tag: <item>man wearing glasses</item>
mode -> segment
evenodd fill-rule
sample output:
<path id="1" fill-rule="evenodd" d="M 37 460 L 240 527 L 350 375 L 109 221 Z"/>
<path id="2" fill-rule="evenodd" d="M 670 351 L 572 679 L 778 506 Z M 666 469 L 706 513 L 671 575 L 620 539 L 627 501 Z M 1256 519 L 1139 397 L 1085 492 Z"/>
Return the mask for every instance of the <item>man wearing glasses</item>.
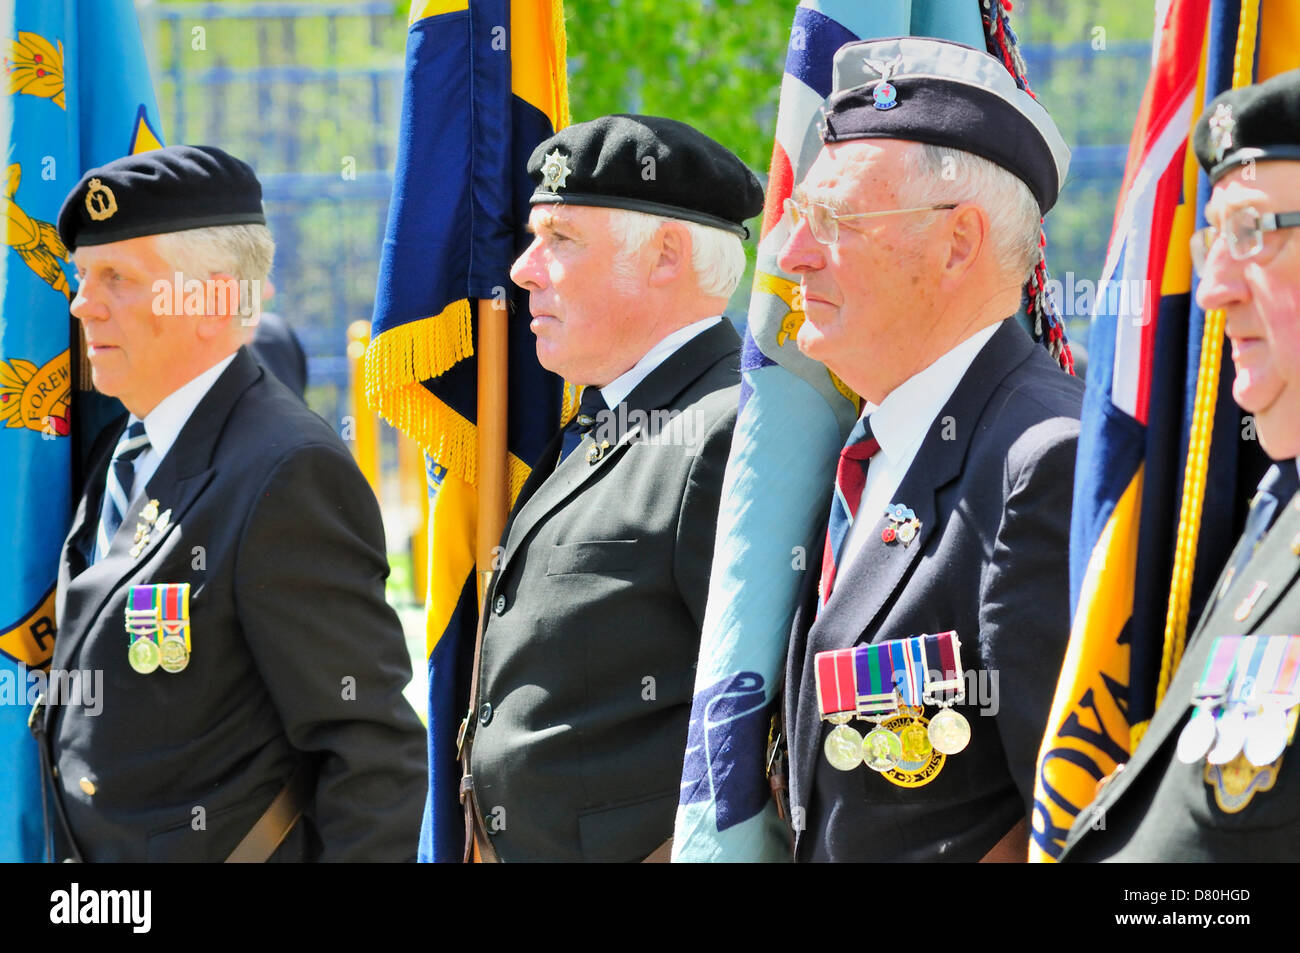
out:
<path id="1" fill-rule="evenodd" d="M 1235 372 L 1233 397 L 1253 417 L 1262 448 L 1275 462 L 1254 497 L 1244 531 L 1221 576 L 1158 710 L 1129 762 L 1077 818 L 1061 859 L 1095 861 L 1294 861 L 1300 853 L 1300 755 L 1291 750 L 1297 715 L 1296 677 L 1300 659 L 1300 512 L 1296 458 L 1300 453 L 1300 240 L 1292 230 L 1300 225 L 1300 69 L 1259 84 L 1225 92 L 1209 105 L 1196 126 L 1192 143 L 1214 189 L 1205 210 L 1207 225 L 1192 236 L 1193 263 L 1199 278 L 1197 300 L 1202 309 L 1223 309 Z"/>
<path id="2" fill-rule="evenodd" d="M 823 362 L 864 400 L 863 412 L 841 455 L 821 565 L 812 565 L 791 637 L 785 696 L 796 860 L 902 861 L 1024 859 L 1036 758 L 1069 632 L 1067 555 L 1074 462 L 1083 386 L 1031 339 L 1017 322 L 1023 287 L 1039 258 L 1040 221 L 1057 197 L 1068 167 L 1068 150 L 1047 112 L 1015 83 L 1003 64 L 981 51 L 937 40 L 905 38 L 849 44 L 835 58 L 834 91 L 823 109 L 822 149 L 786 208 L 791 232 L 777 262 L 800 278 L 806 318 L 797 335 L 800 351 Z M 852 712 L 826 711 L 824 652 L 853 651 L 857 707 Z M 909 677 L 934 701 L 903 708 L 899 696 L 875 706 L 868 680 L 878 676 L 908 698 Z M 956 631 L 958 643 L 931 639 L 924 652 L 881 676 L 882 664 L 911 638 Z M 951 673 L 946 687 L 926 671 Z"/>

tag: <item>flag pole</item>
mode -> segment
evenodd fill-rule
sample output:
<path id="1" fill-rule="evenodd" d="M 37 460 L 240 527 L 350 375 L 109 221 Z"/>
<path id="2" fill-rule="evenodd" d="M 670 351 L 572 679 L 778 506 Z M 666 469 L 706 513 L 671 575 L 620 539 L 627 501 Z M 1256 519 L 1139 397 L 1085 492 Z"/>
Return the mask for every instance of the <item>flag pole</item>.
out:
<path id="1" fill-rule="evenodd" d="M 500 541 L 509 508 L 509 484 L 507 464 L 507 331 L 508 309 L 498 305 L 496 299 L 477 301 L 478 332 L 477 353 L 477 446 L 478 454 L 476 556 L 479 586 L 479 604 L 490 582 L 494 564 L 494 552 Z"/>

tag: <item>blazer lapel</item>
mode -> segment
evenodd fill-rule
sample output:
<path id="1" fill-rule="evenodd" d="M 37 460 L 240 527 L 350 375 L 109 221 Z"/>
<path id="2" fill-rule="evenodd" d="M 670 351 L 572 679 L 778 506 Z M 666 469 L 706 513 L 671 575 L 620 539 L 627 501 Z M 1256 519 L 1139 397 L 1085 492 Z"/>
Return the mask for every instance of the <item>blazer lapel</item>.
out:
<path id="1" fill-rule="evenodd" d="M 1291 556 L 1291 570 L 1280 578 L 1260 580 L 1258 572 L 1262 567 L 1285 565 L 1291 541 L 1300 531 L 1300 509 L 1296 504 L 1300 499 L 1299 493 L 1284 509 L 1239 577 L 1220 581 L 1219 586 L 1228 585 L 1222 596 L 1201 619 L 1189 642 L 1164 698 L 1151 720 L 1139 746 L 1130 759 L 1087 810 L 1093 814 L 1104 811 L 1119 800 L 1162 748 L 1191 706 L 1191 693 L 1202 672 L 1215 639 L 1207 631 L 1252 634 L 1258 629 L 1279 597 L 1293 586 L 1300 571 L 1300 559 Z M 1237 609 L 1259 581 L 1265 582 L 1268 586 L 1253 603 L 1248 617 L 1240 622 L 1234 617 Z M 1086 836 L 1091 827 L 1085 824 L 1080 835 L 1069 846 Z"/>
<path id="2" fill-rule="evenodd" d="M 599 424 L 558 467 L 553 467 L 562 441 L 560 434 L 554 438 L 525 484 L 505 531 L 505 548 L 501 565 L 503 571 L 537 525 L 625 452 L 627 447 L 644 432 L 644 425 L 633 419 L 637 410 L 647 412 L 667 407 L 701 376 L 721 360 L 739 349 L 739 338 L 725 317 L 721 322 L 693 338 L 671 355 L 636 387 L 619 408 L 611 409 L 614 440 L 609 440 L 609 424 Z M 590 455 L 595 449 L 601 451 L 593 461 Z"/>
<path id="3" fill-rule="evenodd" d="M 78 556 L 69 552 L 76 530 L 65 546 L 57 601 L 60 635 L 56 638 L 55 657 L 63 662 L 72 657 L 111 597 L 138 566 L 143 564 L 174 530 L 213 475 L 211 459 L 223 425 L 239 397 L 263 372 L 243 348 L 198 404 L 142 493 L 138 494 L 113 539 L 106 557 L 64 582 L 64 569 L 73 567 Z M 89 513 L 89 502 L 103 493 L 85 493 L 77 515 L 82 524 L 96 518 Z M 141 548 L 133 554 L 137 527 L 148 523 L 151 529 Z M 151 500 L 157 500 L 158 518 L 147 521 L 142 519 L 142 512 Z M 158 528 L 162 513 L 169 511 L 165 526 Z"/>

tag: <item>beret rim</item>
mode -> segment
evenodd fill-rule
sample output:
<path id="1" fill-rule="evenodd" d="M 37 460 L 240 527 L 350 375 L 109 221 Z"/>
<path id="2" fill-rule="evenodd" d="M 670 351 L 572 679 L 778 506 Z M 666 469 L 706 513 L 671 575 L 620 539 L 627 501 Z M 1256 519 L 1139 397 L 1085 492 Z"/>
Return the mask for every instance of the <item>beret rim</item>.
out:
<path id="1" fill-rule="evenodd" d="M 96 230 L 84 240 L 78 240 L 73 244 L 64 243 L 70 251 L 80 247 L 107 244 L 143 237 L 225 225 L 254 224 L 266 225 L 265 215 L 260 213 L 233 213 L 224 215 L 203 217 L 179 223 L 173 222 L 164 223 L 167 227 L 160 227 L 156 224 L 142 224 L 109 231 Z"/>
<path id="2" fill-rule="evenodd" d="M 586 193 L 552 193 L 545 191 L 536 191 L 530 199 L 530 204 L 563 204 L 628 210 L 669 217 L 724 230 L 745 240 L 751 234 L 746 226 L 715 216 L 678 206 L 618 196 L 610 196 Z"/>
<path id="3" fill-rule="evenodd" d="M 1261 147 L 1243 147 L 1227 155 L 1218 163 L 1207 171 L 1211 184 L 1215 184 L 1223 177 L 1241 167 L 1248 161 L 1300 161 L 1300 145 L 1279 144 Z"/>

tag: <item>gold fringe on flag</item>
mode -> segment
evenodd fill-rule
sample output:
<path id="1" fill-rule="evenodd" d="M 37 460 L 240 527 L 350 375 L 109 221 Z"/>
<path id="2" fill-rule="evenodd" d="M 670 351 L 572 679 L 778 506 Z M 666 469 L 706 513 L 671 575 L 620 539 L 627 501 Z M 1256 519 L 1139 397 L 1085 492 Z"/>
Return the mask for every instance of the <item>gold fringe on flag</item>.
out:
<path id="1" fill-rule="evenodd" d="M 1184 651 L 1191 593 L 1204 500 L 1223 349 L 1225 317 L 1221 309 L 1206 314 L 1182 497 L 1161 664 L 1155 703 L 1160 705 Z M 1242 0 L 1231 87 L 1239 88 L 1252 82 L 1260 0 Z"/>

